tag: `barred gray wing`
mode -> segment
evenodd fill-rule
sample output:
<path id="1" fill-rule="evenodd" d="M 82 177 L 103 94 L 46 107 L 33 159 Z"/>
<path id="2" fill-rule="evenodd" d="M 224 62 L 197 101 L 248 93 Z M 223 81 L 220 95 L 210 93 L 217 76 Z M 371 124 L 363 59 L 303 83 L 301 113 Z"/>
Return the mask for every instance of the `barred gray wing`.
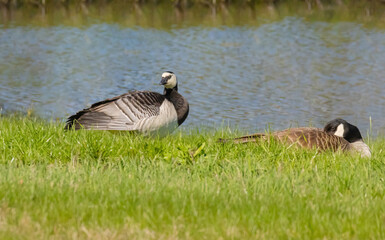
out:
<path id="1" fill-rule="evenodd" d="M 138 128 L 138 122 L 143 128 L 143 121 L 149 118 L 157 116 L 160 114 L 160 107 L 166 99 L 163 95 L 155 92 L 141 91 L 134 91 L 109 99 L 94 104 L 89 108 L 85 109 L 68 118 L 66 128 L 71 129 L 74 125 L 76 130 L 83 128 L 87 129 L 104 130 L 142 130 Z"/>

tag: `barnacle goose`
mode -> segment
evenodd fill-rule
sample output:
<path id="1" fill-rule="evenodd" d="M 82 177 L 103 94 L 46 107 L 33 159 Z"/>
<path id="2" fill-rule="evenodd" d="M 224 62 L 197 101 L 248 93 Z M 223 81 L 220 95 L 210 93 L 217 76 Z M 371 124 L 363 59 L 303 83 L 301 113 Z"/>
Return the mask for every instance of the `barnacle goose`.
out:
<path id="1" fill-rule="evenodd" d="M 162 79 L 160 84 L 164 86 L 164 94 L 147 91 L 132 91 L 116 97 L 95 103 L 91 107 L 84 109 L 69 117 L 66 123 L 65 129 L 71 129 L 114 130 L 133 131 L 146 134 L 156 132 L 162 134 L 171 132 L 184 122 L 188 115 L 189 111 L 189 105 L 185 98 L 178 93 L 178 84 L 176 76 L 173 72 L 167 71 L 162 74 Z"/>
<path id="2" fill-rule="evenodd" d="M 365 144 L 360 133 L 359 129 L 355 126 L 342 119 L 337 118 L 327 123 L 323 129 L 307 127 L 291 128 L 285 130 L 268 133 L 258 133 L 231 139 L 219 139 L 220 142 L 232 142 L 237 143 L 256 142 L 259 140 L 269 140 L 269 136 L 283 143 L 290 144 L 294 144 L 302 148 L 309 148 L 307 149 L 315 148 L 322 151 L 327 150 L 335 151 L 340 150 L 349 152 L 357 152 L 361 154 L 361 156 L 367 157 L 371 157 L 371 151 L 367 144 Z"/>

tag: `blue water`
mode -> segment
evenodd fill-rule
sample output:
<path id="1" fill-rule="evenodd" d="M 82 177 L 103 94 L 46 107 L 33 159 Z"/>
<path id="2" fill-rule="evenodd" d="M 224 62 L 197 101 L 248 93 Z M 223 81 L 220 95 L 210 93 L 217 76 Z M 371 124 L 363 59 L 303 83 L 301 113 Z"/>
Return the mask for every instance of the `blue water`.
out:
<path id="1" fill-rule="evenodd" d="M 189 100 L 191 112 L 183 127 L 218 126 L 224 123 L 254 132 L 265 128 L 269 125 L 274 129 L 305 125 L 322 126 L 331 119 L 341 117 L 358 126 L 365 137 L 369 129 L 370 117 L 373 124 L 373 134 L 385 134 L 385 30 L 364 27 L 357 23 L 342 22 L 338 23 L 310 22 L 297 17 L 288 17 L 281 20 L 256 26 L 208 27 L 185 26 L 166 30 L 136 27 L 129 28 L 116 24 L 98 23 L 82 27 L 54 26 L 41 27 L 23 26 L 0 26 L 0 106 L 3 112 L 24 111 L 31 108 L 39 115 L 48 119 L 63 119 L 96 101 L 118 95 L 133 89 L 163 92 L 158 83 L 164 70 L 170 70 L 177 74 L 180 92 Z"/>

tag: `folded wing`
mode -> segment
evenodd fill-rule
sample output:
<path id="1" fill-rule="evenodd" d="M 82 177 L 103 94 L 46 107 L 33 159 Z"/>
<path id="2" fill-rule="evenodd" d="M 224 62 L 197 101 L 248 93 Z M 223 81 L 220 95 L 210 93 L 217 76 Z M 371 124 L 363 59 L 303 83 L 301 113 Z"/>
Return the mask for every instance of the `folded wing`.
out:
<path id="1" fill-rule="evenodd" d="M 280 141 L 284 143 L 292 144 L 296 144 L 301 147 L 310 149 L 315 148 L 322 151 L 326 150 L 330 150 L 337 151 L 338 149 L 345 150 L 349 150 L 349 142 L 344 139 L 345 138 L 340 137 L 327 133 L 321 129 L 315 128 L 309 128 L 303 127 L 305 128 L 298 128 L 288 129 L 274 133 L 273 136 Z"/>
<path id="2" fill-rule="evenodd" d="M 80 129 L 111 130 L 141 131 L 141 132 L 157 130 L 163 126 L 171 124 L 177 120 L 176 112 L 173 104 L 166 99 L 165 96 L 155 92 L 141 91 L 134 91 L 109 99 L 94 104 L 89 108 L 85 109 L 68 118 L 67 122 L 66 129 Z"/>

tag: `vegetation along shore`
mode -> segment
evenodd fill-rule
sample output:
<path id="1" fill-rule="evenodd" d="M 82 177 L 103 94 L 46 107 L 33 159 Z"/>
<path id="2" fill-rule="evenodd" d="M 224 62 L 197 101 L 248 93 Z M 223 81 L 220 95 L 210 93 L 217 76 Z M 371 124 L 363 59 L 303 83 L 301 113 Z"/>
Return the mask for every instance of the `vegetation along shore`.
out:
<path id="1" fill-rule="evenodd" d="M 384 1 L 378 0 L 373 1 L 361 0 L 357 1 L 341 0 L 293 0 L 289 1 L 257 0 L 224 1 L 214 0 L 175 0 L 171 1 L 161 0 L 131 0 L 127 1 L 121 0 L 108 1 L 102 0 L 85 1 L 63 0 L 0 0 L 0 24 L 7 26 L 29 25 L 45 27 L 50 26 L 72 26 L 83 27 L 99 23 L 116 23 L 125 27 L 138 27 L 167 29 L 190 26 L 204 26 L 208 27 L 229 26 L 257 26 L 267 23 L 281 20 L 289 16 L 298 16 L 310 21 L 324 21 L 339 22 L 344 21 L 357 22 L 365 26 L 372 27 L 384 28 L 385 6 Z"/>

